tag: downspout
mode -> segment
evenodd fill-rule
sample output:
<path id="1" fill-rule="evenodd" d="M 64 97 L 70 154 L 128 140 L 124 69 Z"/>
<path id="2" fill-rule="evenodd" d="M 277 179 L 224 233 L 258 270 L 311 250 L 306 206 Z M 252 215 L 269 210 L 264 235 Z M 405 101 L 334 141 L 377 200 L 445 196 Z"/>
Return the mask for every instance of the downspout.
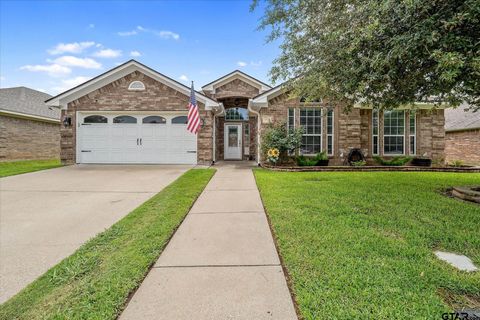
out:
<path id="1" fill-rule="evenodd" d="M 225 109 L 224 108 L 223 103 L 219 103 L 219 108 L 214 108 L 212 109 L 213 117 L 213 124 L 212 147 L 213 151 L 212 160 L 212 164 L 215 164 L 216 160 L 216 117 L 220 115 L 224 114 Z"/>
<path id="2" fill-rule="evenodd" d="M 261 124 L 260 112 L 259 112 L 261 107 L 258 107 L 258 110 L 253 109 L 255 108 L 253 101 L 251 100 L 253 99 L 249 99 L 248 107 L 249 111 L 250 111 L 257 116 L 257 154 L 256 158 L 258 167 L 260 164 L 260 140 L 260 122 Z"/>

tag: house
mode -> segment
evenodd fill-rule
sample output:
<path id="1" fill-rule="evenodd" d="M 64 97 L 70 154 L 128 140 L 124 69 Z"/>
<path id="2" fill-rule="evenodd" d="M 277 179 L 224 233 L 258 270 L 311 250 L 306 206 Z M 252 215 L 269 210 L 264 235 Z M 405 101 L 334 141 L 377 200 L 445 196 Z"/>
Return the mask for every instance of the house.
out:
<path id="1" fill-rule="evenodd" d="M 474 112 L 470 110 L 468 105 L 464 104 L 454 109 L 450 108 L 445 110 L 445 122 L 446 140 L 445 147 L 446 161 L 451 162 L 459 160 L 471 165 L 480 165 L 480 111 Z"/>
<path id="2" fill-rule="evenodd" d="M 61 131 L 61 158 L 64 163 L 159 163 L 182 164 L 208 163 L 221 160 L 258 160 L 263 158 L 260 152 L 261 135 L 272 122 L 284 122 L 289 126 L 303 126 L 305 130 L 302 149 L 303 154 L 314 154 L 322 150 L 328 152 L 332 164 L 343 164 L 351 148 L 360 148 L 366 156 L 425 155 L 440 160 L 444 158 L 444 118 L 442 109 L 433 110 L 427 105 L 412 110 L 380 111 L 356 108 L 346 115 L 340 105 L 317 103 L 307 103 L 289 97 L 283 86 L 272 87 L 238 70 L 232 72 L 203 86 L 195 95 L 200 109 L 201 128 L 197 136 L 186 131 L 187 116 L 190 88 L 134 60 L 125 63 L 78 86 L 47 100 L 48 105 L 61 107 L 63 125 Z"/>
<path id="3" fill-rule="evenodd" d="M 45 159 L 58 158 L 60 150 L 60 109 L 47 106 L 44 101 L 52 96 L 45 93 L 25 87 L 15 87 L 13 88 L 4 88 L 0 89 L 0 161 L 35 159 Z"/>

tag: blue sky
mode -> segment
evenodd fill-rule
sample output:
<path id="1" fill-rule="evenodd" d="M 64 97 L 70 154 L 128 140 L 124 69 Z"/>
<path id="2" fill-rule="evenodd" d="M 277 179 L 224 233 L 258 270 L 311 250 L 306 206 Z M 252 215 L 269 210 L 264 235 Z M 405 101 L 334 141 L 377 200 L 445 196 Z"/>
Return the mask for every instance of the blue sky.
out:
<path id="1" fill-rule="evenodd" d="M 249 10 L 250 1 L 61 1 L 6 1 L 0 0 L 0 73 L 1 87 L 25 86 L 53 94 L 61 92 L 122 63 L 133 58 L 179 81 L 189 84 L 189 80 L 194 80 L 196 89 L 209 82 L 235 69 L 239 69 L 269 84 L 268 74 L 272 61 L 279 54 L 278 43 L 265 43 L 267 32 L 256 30 L 263 8 L 256 9 L 252 14 Z"/>

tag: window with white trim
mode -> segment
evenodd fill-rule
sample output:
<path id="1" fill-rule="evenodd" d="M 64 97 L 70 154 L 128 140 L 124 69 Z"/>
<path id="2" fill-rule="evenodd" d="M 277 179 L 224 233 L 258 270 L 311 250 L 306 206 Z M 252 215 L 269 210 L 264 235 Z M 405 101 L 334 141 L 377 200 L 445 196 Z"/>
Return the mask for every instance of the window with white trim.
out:
<path id="1" fill-rule="evenodd" d="M 293 108 L 289 108 L 288 111 L 288 115 L 287 128 L 288 132 L 292 132 L 294 130 L 295 126 L 295 109 Z"/>
<path id="2" fill-rule="evenodd" d="M 399 155 L 404 154 L 405 150 L 404 146 L 405 136 L 405 112 L 402 110 L 386 110 L 383 117 L 384 121 L 383 128 L 384 129 L 383 136 L 383 149 L 385 155 Z"/>
<path id="3" fill-rule="evenodd" d="M 409 120 L 409 125 L 410 129 L 409 136 L 409 150 L 411 155 L 415 155 L 416 153 L 416 114 L 415 110 L 411 110 L 413 111 L 410 111 Z"/>
<path id="4" fill-rule="evenodd" d="M 334 142 L 334 113 L 333 109 L 328 108 L 327 113 L 327 154 L 329 155 L 333 155 L 334 151 L 333 140 Z"/>
<path id="5" fill-rule="evenodd" d="M 143 82 L 139 81 L 134 81 L 129 84 L 128 90 L 135 91 L 143 91 L 145 90 L 145 86 Z"/>
<path id="6" fill-rule="evenodd" d="M 378 109 L 374 109 L 373 111 L 372 109 L 372 154 L 374 155 L 378 155 L 379 153 L 379 113 Z"/>
<path id="7" fill-rule="evenodd" d="M 321 151 L 322 147 L 322 110 L 319 108 L 301 108 L 300 111 L 300 124 L 303 128 L 304 132 L 302 136 L 301 154 L 315 154 Z"/>

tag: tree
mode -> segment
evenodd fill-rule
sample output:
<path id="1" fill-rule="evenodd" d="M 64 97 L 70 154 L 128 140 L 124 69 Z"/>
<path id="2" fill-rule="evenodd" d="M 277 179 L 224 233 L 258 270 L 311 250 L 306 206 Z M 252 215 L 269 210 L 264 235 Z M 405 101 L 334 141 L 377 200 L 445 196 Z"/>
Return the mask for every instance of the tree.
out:
<path id="1" fill-rule="evenodd" d="M 322 99 L 340 101 L 350 106 L 358 102 L 381 108 L 393 108 L 403 105 L 428 100 L 437 104 L 442 102 L 457 106 L 464 100 L 475 109 L 480 109 L 480 0 L 371 0 L 359 1 L 337 0 L 267 0 L 265 10 L 259 29 L 271 29 L 268 41 L 281 40 L 281 55 L 275 60 L 271 73 L 272 81 L 289 80 L 287 84 L 295 94 L 311 101 Z M 252 4 L 252 10 L 259 6 L 257 0 Z"/>

